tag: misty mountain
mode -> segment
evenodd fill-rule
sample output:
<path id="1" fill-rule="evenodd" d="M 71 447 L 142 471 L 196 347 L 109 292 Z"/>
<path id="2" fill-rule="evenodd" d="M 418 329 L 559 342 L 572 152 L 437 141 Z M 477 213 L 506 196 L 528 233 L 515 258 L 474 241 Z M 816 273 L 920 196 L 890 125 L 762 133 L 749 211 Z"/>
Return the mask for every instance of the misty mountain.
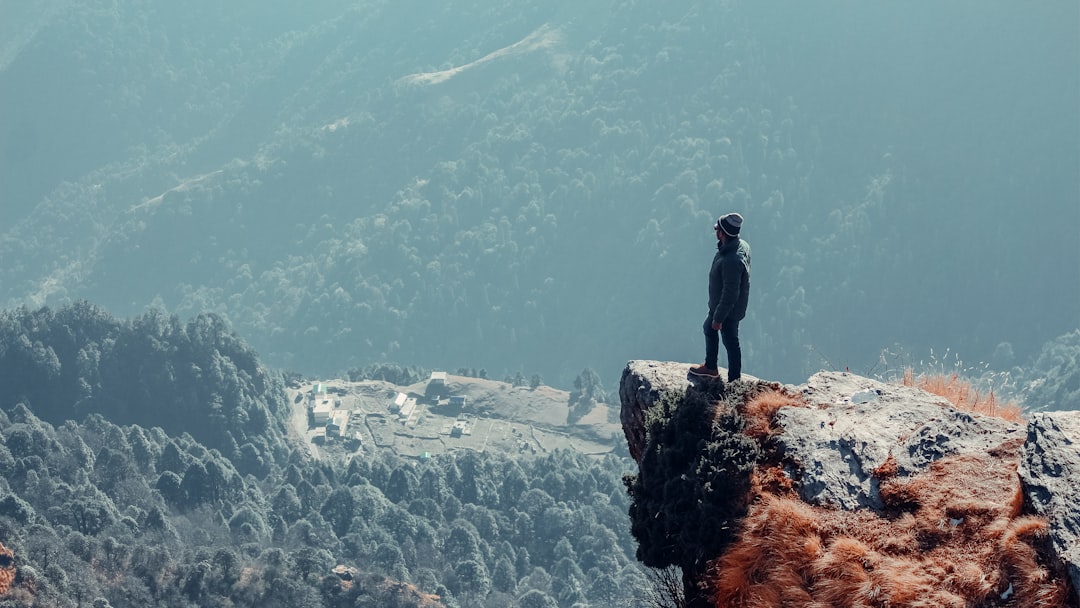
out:
<path id="1" fill-rule="evenodd" d="M 880 6 L 840 0 L 822 4 L 582 2 L 297 2 L 249 3 L 57 0 L 29 5 L 0 3 L 0 304 L 33 308 L 88 299 L 123 317 L 154 307 L 186 317 L 213 311 L 241 333 L 274 366 L 327 373 L 381 361 L 539 373 L 551 384 L 566 386 L 586 366 L 611 377 L 631 357 L 692 360 L 700 356 L 707 267 L 714 248 L 711 224 L 722 211 L 739 210 L 755 254 L 751 313 L 742 326 L 748 373 L 791 381 L 821 367 L 871 367 L 885 348 L 921 355 L 935 347 L 1004 369 L 1028 364 L 1048 342 L 1080 327 L 1080 281 L 1075 226 L 1080 225 L 1080 35 L 1080 8 L 1067 0 L 1021 5 Z"/>

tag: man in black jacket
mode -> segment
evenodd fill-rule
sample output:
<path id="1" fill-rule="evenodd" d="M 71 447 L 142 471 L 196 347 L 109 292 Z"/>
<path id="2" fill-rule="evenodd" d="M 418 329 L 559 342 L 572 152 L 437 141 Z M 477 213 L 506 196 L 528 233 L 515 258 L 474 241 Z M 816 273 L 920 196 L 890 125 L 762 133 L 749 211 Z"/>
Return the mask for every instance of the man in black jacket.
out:
<path id="1" fill-rule="evenodd" d="M 748 303 L 751 254 L 749 244 L 740 238 L 743 217 L 737 213 L 729 213 L 720 217 L 714 226 L 718 244 L 718 250 L 714 257 L 709 274 L 709 314 L 703 325 L 706 345 L 706 358 L 703 365 L 691 367 L 690 374 L 709 377 L 719 377 L 718 362 L 719 344 L 722 338 L 727 354 L 729 383 L 740 378 L 742 363 L 738 332 L 739 322 L 745 317 Z"/>

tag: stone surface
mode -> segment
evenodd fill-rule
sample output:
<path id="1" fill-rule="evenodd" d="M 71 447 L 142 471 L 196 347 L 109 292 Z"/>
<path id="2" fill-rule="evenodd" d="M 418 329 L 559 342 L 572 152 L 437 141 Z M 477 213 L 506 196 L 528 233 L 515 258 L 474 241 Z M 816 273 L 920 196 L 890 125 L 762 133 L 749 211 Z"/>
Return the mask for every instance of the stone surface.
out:
<path id="1" fill-rule="evenodd" d="M 1080 411 L 1032 414 L 1029 424 L 1023 425 L 954 409 L 947 400 L 919 389 L 890 384 L 843 372 L 821 372 L 811 377 L 805 385 L 785 387 L 788 392 L 802 393 L 806 407 L 781 407 L 776 416 L 777 433 L 772 437 L 774 452 L 806 502 L 842 510 L 881 509 L 882 505 L 874 472 L 892 456 L 898 477 L 912 476 L 926 470 L 931 463 L 950 455 L 969 454 L 1005 460 L 1006 470 L 1017 470 L 1028 510 L 1049 519 L 1053 548 L 1067 568 L 1074 588 L 1080 591 Z M 631 455 L 639 462 L 645 442 L 644 413 L 668 391 L 684 391 L 693 386 L 686 375 L 691 364 L 652 361 L 629 361 L 620 383 L 621 419 Z"/>
<path id="2" fill-rule="evenodd" d="M 1027 428 L 1027 440 L 1019 472 L 1024 489 L 1026 503 L 1034 512 L 1046 517 L 1050 523 L 1050 533 L 1054 548 L 1067 565 L 1074 588 L 1080 592 L 1080 411 L 1068 411 L 1033 414 Z"/>
<path id="3" fill-rule="evenodd" d="M 892 456 L 896 463 L 898 476 L 910 476 L 923 470 L 932 462 L 949 455 L 967 453 L 985 454 L 991 451 L 1016 453 L 1024 438 L 1023 426 L 998 419 L 955 410 L 942 398 L 918 389 L 885 383 L 843 372 L 823 372 L 815 375 L 804 385 L 797 387 L 811 407 L 804 408 L 784 407 L 778 413 L 777 422 L 782 431 L 776 439 L 790 475 L 800 482 L 799 490 L 803 499 L 811 503 L 848 510 L 863 508 L 880 509 L 882 505 L 873 471 Z"/>
<path id="4" fill-rule="evenodd" d="M 631 456 L 639 463 L 645 443 L 644 413 L 666 392 L 674 390 L 682 392 L 694 387 L 700 390 L 708 390 L 725 385 L 722 379 L 727 377 L 727 368 L 719 368 L 719 378 L 708 379 L 690 375 L 689 370 L 694 364 L 678 362 L 667 362 L 648 360 L 630 360 L 624 369 L 620 382 L 619 392 L 621 405 L 620 418 Z M 744 373 L 741 378 L 748 382 L 758 382 L 758 378 Z"/>
<path id="5" fill-rule="evenodd" d="M 687 376 L 691 364 L 640 360 L 634 360 L 628 362 L 623 372 L 619 387 L 621 406 L 620 417 L 630 454 L 639 463 L 646 440 L 644 422 L 645 412 L 658 400 L 663 393 L 671 390 L 684 391 L 690 386 Z"/>

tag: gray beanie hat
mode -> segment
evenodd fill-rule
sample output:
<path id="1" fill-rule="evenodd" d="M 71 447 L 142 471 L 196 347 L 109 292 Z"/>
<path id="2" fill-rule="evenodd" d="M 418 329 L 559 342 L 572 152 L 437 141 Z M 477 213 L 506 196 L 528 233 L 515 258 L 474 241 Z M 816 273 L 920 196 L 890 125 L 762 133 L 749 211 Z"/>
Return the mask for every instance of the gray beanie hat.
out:
<path id="1" fill-rule="evenodd" d="M 715 224 L 714 229 L 720 229 L 727 235 L 733 237 L 739 236 L 743 219 L 741 215 L 737 213 L 729 213 L 720 217 Z"/>

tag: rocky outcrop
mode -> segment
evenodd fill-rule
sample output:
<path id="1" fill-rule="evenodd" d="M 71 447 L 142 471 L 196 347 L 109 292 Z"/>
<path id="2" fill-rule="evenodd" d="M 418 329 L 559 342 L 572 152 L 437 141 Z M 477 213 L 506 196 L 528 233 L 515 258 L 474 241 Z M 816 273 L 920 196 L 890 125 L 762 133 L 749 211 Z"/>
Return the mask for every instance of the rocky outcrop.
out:
<path id="1" fill-rule="evenodd" d="M 752 380 L 729 387 L 715 380 L 726 403 L 732 403 L 731 391 L 744 392 L 747 399 L 767 389 L 777 390 L 799 403 L 772 410 L 764 426 L 769 429 L 762 441 L 754 488 L 784 488 L 793 499 L 823 513 L 851 513 L 861 525 L 884 526 L 911 521 L 914 538 L 930 539 L 945 552 L 944 543 L 982 538 L 984 543 L 1011 543 L 1016 552 L 1041 552 L 1047 529 L 1052 543 L 1051 571 L 1059 572 L 1057 581 L 1072 580 L 1072 591 L 1064 581 L 1059 586 L 1075 606 L 1080 604 L 1080 526 L 1080 413 L 1038 414 L 1026 425 L 957 410 L 945 399 L 915 388 L 880 382 L 848 373 L 821 372 L 799 386 L 784 386 Z M 714 390 L 712 386 L 693 383 L 687 373 L 690 364 L 652 361 L 629 361 L 620 386 L 623 425 L 631 455 L 641 464 L 647 449 L 646 412 L 670 392 Z M 997 580 L 1008 587 L 976 592 L 999 598 L 985 605 L 1009 605 L 1007 599 L 1023 585 L 1013 588 L 1010 567 L 971 580 Z M 969 528 L 990 512 L 1016 534 L 1004 537 L 991 526 L 978 533 Z M 935 523 L 915 522 L 911 517 L 941 520 L 946 528 L 938 530 Z M 750 419 L 761 410 L 748 407 L 741 414 Z M 1027 519 L 1025 513 L 1042 517 L 1050 523 Z M 934 484 L 955 484 L 938 493 Z"/>
<path id="2" fill-rule="evenodd" d="M 686 364 L 652 361 L 635 361 L 629 361 L 622 375 L 619 390 L 621 405 L 620 418 L 631 456 L 640 463 L 646 439 L 644 420 L 646 411 L 654 405 L 663 393 L 670 391 L 685 391 L 690 385 L 687 375 L 690 366 Z"/>
<path id="3" fill-rule="evenodd" d="M 639 463 L 646 440 L 645 422 L 645 412 L 655 404 L 663 394 L 672 391 L 683 391 L 696 387 L 700 390 L 712 392 L 723 387 L 725 383 L 719 379 L 705 379 L 690 375 L 688 371 L 692 364 L 646 360 L 630 360 L 622 373 L 619 390 L 621 405 L 620 418 L 631 456 Z M 757 378 L 743 373 L 744 382 L 761 382 Z M 727 369 L 720 368 L 720 377 L 726 377 Z"/>
<path id="4" fill-rule="evenodd" d="M 1018 450 L 1024 439 L 1023 427 L 1000 419 L 973 415 L 952 408 L 947 400 L 918 389 L 888 384 L 847 373 L 823 372 L 815 375 L 798 389 L 806 400 L 807 408 L 784 408 L 778 412 L 776 442 L 791 476 L 799 480 L 799 494 L 809 503 L 849 510 L 864 508 L 879 510 L 883 507 L 875 472 L 891 458 L 897 477 L 908 477 L 925 470 L 929 464 L 949 455 L 996 453 L 1000 456 L 1007 453 L 1018 462 Z"/>
<path id="5" fill-rule="evenodd" d="M 1024 455 L 1019 471 L 1024 490 L 1026 503 L 1032 511 L 1050 520 L 1051 537 L 1056 551 L 1067 563 L 1074 588 L 1080 589 L 1080 411 L 1033 414 L 1028 425 Z"/>

